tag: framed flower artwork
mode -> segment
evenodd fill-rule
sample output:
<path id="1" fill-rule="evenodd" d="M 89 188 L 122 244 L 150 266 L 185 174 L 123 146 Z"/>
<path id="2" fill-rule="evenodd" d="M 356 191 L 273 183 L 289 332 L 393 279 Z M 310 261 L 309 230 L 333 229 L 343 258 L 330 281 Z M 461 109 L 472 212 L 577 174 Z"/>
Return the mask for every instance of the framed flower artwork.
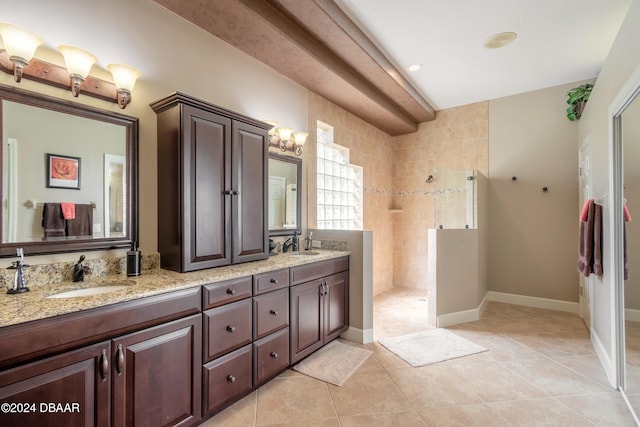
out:
<path id="1" fill-rule="evenodd" d="M 80 189 L 80 167 L 81 159 L 78 157 L 67 156 L 47 153 L 47 188 Z"/>

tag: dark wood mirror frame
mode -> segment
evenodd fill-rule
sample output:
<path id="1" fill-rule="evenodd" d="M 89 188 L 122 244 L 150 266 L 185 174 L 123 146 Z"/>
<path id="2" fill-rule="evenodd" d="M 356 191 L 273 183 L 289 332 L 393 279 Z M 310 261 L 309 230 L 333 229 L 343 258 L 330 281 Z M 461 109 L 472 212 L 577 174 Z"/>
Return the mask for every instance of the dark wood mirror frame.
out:
<path id="1" fill-rule="evenodd" d="M 280 236 L 293 235 L 296 230 L 299 236 L 302 232 L 301 219 L 301 208 L 302 198 L 299 194 L 296 201 L 296 228 L 269 229 L 269 236 Z M 272 159 L 290 163 L 296 166 L 297 170 L 296 176 L 298 189 L 302 187 L 302 159 L 295 157 L 269 152 L 269 159 Z"/>
<path id="2" fill-rule="evenodd" d="M 104 250 L 131 247 L 132 240 L 138 242 L 138 166 L 139 122 L 137 118 L 59 99 L 8 86 L 0 85 L 0 136 L 3 129 L 2 113 L 3 101 L 6 100 L 63 113 L 74 115 L 89 119 L 123 126 L 126 130 L 126 164 L 127 208 L 125 213 L 128 220 L 125 237 L 65 240 L 55 241 L 39 241 L 0 243 L 0 257 L 16 257 L 16 248 L 24 248 L 24 255 L 35 255 L 93 250 Z M 2 174 L 0 174 L 0 188 L 2 188 Z M 0 224 L 2 224 L 2 213 L 0 209 Z M 2 154 L 0 150 L 0 166 L 2 163 Z"/>

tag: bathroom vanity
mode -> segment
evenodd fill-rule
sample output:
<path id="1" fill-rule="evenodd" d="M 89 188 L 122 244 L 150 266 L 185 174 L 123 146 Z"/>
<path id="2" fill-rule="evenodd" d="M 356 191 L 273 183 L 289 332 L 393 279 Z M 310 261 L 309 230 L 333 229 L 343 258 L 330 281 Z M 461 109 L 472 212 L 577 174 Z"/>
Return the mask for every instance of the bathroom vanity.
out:
<path id="1" fill-rule="evenodd" d="M 66 299 L 49 297 L 73 285 L 55 286 L 35 285 L 26 295 L 0 295 L 0 339 L 0 401 L 8 410 L 0 415 L 3 425 L 96 425 L 100 426 L 149 425 L 193 425 L 213 415 L 262 385 L 297 361 L 338 336 L 348 328 L 348 287 L 349 254 L 337 251 L 318 251 L 314 254 L 281 254 L 267 260 L 182 274 L 160 269 L 135 278 L 112 277 L 113 285 L 125 283 L 125 288 L 101 295 Z M 30 306 L 22 318 L 15 318 L 16 311 Z"/>

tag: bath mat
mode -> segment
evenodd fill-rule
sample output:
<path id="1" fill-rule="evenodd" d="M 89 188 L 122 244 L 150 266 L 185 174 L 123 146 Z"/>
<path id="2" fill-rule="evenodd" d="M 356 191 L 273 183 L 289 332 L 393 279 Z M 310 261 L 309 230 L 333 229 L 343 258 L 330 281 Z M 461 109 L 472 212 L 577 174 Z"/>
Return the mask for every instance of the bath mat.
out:
<path id="1" fill-rule="evenodd" d="M 325 346 L 297 364 L 293 366 L 294 370 L 306 375 L 341 387 L 346 381 L 366 360 L 372 353 L 371 351 L 357 347 L 345 344 L 335 340 Z"/>
<path id="2" fill-rule="evenodd" d="M 487 351 L 487 349 L 458 336 L 444 329 L 433 329 L 431 330 L 396 337 L 386 338 L 378 340 L 382 345 L 414 367 L 417 367 Z"/>

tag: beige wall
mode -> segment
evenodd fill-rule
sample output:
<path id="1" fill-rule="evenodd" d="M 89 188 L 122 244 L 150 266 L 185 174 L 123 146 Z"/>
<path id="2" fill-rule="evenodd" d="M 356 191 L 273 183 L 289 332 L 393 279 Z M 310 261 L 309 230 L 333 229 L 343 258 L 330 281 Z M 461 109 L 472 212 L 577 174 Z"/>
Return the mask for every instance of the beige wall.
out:
<path id="1" fill-rule="evenodd" d="M 420 124 L 417 133 L 396 137 L 394 142 L 393 173 L 393 205 L 402 211 L 393 215 L 394 257 L 394 286 L 426 289 L 428 247 L 427 242 L 427 230 L 434 227 L 434 202 L 433 193 L 424 190 L 433 190 L 435 183 L 427 183 L 426 179 L 436 168 L 475 169 L 486 175 L 488 171 L 488 104 L 483 102 L 437 112 L 436 120 Z"/>
<path id="2" fill-rule="evenodd" d="M 334 142 L 350 149 L 350 163 L 363 167 L 364 183 L 364 208 L 363 215 L 364 229 L 373 231 L 373 289 L 375 294 L 393 287 L 393 246 L 396 239 L 393 232 L 392 219 L 394 214 L 389 211 L 392 203 L 393 138 L 315 93 L 308 92 L 308 127 L 310 135 L 307 143 L 304 148 L 304 159 L 307 181 L 306 185 L 308 201 L 306 205 L 306 215 L 308 228 L 316 228 L 316 167 L 315 163 L 316 153 L 316 124 L 319 120 L 334 127 Z"/>
<path id="3" fill-rule="evenodd" d="M 490 154 L 489 225 L 488 235 L 489 255 L 488 280 L 491 291 L 578 302 L 577 248 L 578 234 L 577 208 L 578 204 L 578 170 L 577 165 L 578 123 L 566 119 L 566 91 L 579 83 L 575 83 L 489 101 Z M 548 187 L 548 194 L 542 191 L 543 187 Z"/>

